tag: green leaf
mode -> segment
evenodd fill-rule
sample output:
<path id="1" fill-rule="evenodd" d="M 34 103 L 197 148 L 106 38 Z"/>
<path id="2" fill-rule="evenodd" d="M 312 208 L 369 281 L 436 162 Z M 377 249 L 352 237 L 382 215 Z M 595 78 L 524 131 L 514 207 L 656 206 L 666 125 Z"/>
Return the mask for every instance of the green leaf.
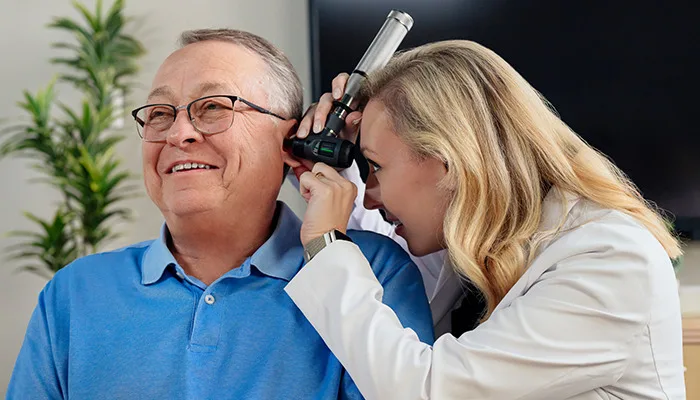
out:
<path id="1" fill-rule="evenodd" d="M 51 43 L 51 47 L 57 49 L 64 49 L 71 50 L 77 52 L 81 51 L 80 47 L 73 44 L 61 42 Z"/>
<path id="2" fill-rule="evenodd" d="M 29 122 L 22 124 L 16 122 L 9 126 L 3 121 L 0 127 L 0 157 L 22 157 L 30 160 L 30 167 L 38 171 L 40 175 L 29 182 L 48 184 L 60 191 L 61 200 L 52 219 L 44 219 L 28 212 L 25 216 L 35 225 L 33 230 L 7 232 L 7 236 L 20 241 L 5 255 L 26 261 L 25 266 L 36 272 L 58 270 L 77 257 L 95 250 L 106 240 L 118 237 L 111 224 L 131 218 L 131 212 L 121 202 L 138 195 L 136 186 L 132 184 L 135 177 L 123 167 L 113 148 L 125 137 L 110 130 L 115 117 L 113 102 L 118 90 L 123 91 L 120 95 L 126 96 L 136 83 L 130 81 L 139 70 L 138 60 L 145 52 L 143 45 L 135 38 L 124 31 L 129 20 L 123 14 L 125 3 L 121 0 L 114 1 L 105 15 L 101 0 L 97 1 L 93 12 L 80 2 L 72 3 L 79 14 L 79 20 L 63 17 L 55 17 L 47 26 L 72 34 L 72 39 L 53 43 L 52 47 L 65 53 L 49 60 L 53 64 L 68 67 L 70 71 L 57 76 L 44 88 L 34 93 L 23 91 L 17 106 Z M 68 83 L 83 93 L 84 99 L 77 109 L 56 101 L 55 84 L 58 80 Z M 60 119 L 52 113 L 55 103 L 59 106 Z"/>
<path id="3" fill-rule="evenodd" d="M 38 249 L 34 251 L 29 251 L 14 253 L 8 254 L 7 259 L 11 261 L 15 261 L 30 258 L 41 258 L 44 253 L 42 249 Z"/>
<path id="4" fill-rule="evenodd" d="M 94 15 L 83 5 L 77 1 L 73 1 L 73 5 L 82 15 L 89 24 L 94 32 L 99 32 L 102 28 L 100 19 L 101 15 L 101 1 L 98 0 L 97 5 L 97 11 L 95 15 Z"/>
<path id="5" fill-rule="evenodd" d="M 24 271 L 36 274 L 48 280 L 52 279 L 53 273 L 54 271 L 46 269 L 45 267 L 41 267 L 34 265 L 26 265 L 19 268 L 19 271 Z"/>
<path id="6" fill-rule="evenodd" d="M 51 28 L 55 28 L 65 30 L 76 35 L 78 39 L 82 39 L 92 43 L 92 37 L 91 33 L 86 30 L 75 22 L 67 18 L 54 18 L 52 22 L 47 25 Z"/>

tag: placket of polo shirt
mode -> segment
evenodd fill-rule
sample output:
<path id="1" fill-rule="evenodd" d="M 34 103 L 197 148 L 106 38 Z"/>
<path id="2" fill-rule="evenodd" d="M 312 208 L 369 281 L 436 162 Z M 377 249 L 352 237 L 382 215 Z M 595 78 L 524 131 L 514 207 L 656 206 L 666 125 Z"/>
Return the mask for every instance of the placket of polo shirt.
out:
<path id="1" fill-rule="evenodd" d="M 225 300 L 224 296 L 231 290 L 225 287 L 227 279 L 234 278 L 240 279 L 250 276 L 250 264 L 248 260 L 240 267 L 232 270 L 227 273 L 218 279 L 201 292 L 199 298 L 195 312 L 189 349 L 194 352 L 211 352 L 216 351 L 220 336 L 223 311 Z"/>

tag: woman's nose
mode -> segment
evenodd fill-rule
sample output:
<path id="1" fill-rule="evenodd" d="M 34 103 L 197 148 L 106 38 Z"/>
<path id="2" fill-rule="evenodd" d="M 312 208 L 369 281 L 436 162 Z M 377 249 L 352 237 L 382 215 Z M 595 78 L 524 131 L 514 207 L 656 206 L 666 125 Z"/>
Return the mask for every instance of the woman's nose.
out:
<path id="1" fill-rule="evenodd" d="M 365 193 L 363 203 L 364 207 L 369 210 L 381 208 L 383 205 L 381 201 L 380 190 L 379 184 L 377 180 L 372 173 L 367 179 L 365 190 Z"/>

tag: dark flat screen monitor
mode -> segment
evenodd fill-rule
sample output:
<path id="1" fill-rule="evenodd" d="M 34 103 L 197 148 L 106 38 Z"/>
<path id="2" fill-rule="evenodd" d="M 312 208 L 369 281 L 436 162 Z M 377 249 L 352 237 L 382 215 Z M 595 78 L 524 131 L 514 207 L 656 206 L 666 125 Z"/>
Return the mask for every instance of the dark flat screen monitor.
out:
<path id="1" fill-rule="evenodd" d="M 504 58 L 553 104 L 564 121 L 589 143 L 609 156 L 637 185 L 645 196 L 674 217 L 677 230 L 693 239 L 700 239 L 700 131 L 698 127 L 700 88 L 700 24 L 696 5 L 692 2 L 639 0 L 634 1 L 502 0 L 310 0 L 313 93 L 315 98 L 329 90 L 332 78 L 340 72 L 351 72 L 392 9 L 405 11 L 414 18 L 414 27 L 407 35 L 399 49 L 405 49 L 429 42 L 448 39 L 469 39 L 489 47 Z"/>

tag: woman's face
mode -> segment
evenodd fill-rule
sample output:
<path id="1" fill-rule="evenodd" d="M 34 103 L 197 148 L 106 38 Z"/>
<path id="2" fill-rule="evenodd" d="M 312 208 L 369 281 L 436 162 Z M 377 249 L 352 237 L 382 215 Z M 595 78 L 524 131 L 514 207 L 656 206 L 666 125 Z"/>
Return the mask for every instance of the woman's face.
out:
<path id="1" fill-rule="evenodd" d="M 369 162 L 371 171 L 367 180 L 364 205 L 368 209 L 379 209 L 385 219 L 395 224 L 396 234 L 406 239 L 411 253 L 416 256 L 421 256 L 443 249 L 444 245 L 443 223 L 450 195 L 445 189 L 438 188 L 438 184 L 448 171 L 441 160 L 434 158 L 418 158 L 396 133 L 382 103 L 372 99 L 365 108 L 361 124 L 361 142 L 362 152 Z"/>

